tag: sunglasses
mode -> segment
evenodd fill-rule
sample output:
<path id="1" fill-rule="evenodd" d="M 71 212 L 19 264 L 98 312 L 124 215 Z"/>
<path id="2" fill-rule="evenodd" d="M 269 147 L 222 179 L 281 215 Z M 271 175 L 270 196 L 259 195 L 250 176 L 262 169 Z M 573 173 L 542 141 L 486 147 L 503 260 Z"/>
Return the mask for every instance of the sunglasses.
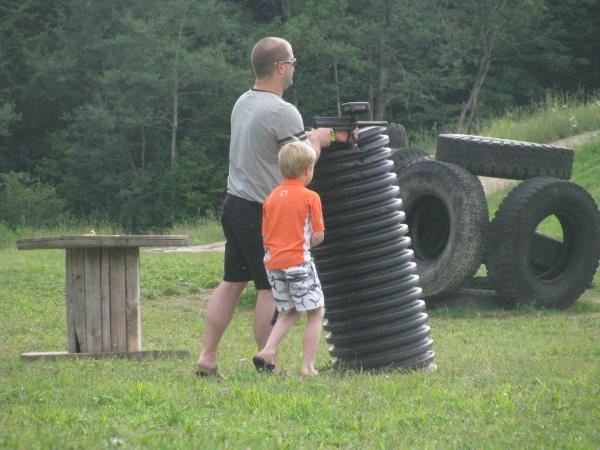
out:
<path id="1" fill-rule="evenodd" d="M 275 62 L 274 65 L 281 64 L 290 64 L 294 67 L 295 67 L 297 62 L 296 58 L 294 58 L 290 60 L 280 61 Z"/>

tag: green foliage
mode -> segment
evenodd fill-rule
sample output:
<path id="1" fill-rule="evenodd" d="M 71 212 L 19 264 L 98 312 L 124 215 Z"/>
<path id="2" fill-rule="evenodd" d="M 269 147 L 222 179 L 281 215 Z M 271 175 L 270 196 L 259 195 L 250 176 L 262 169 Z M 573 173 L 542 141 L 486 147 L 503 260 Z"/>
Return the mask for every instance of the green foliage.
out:
<path id="1" fill-rule="evenodd" d="M 15 122 L 21 119 L 21 115 L 15 112 L 14 105 L 8 102 L 0 103 L 0 136 L 8 136 L 10 133 L 10 125 Z"/>
<path id="2" fill-rule="evenodd" d="M 52 227 L 64 219 L 63 211 L 65 202 L 57 198 L 54 187 L 38 180 L 25 173 L 12 173 L 0 174 L 0 222 L 14 230 L 25 225 L 40 227 Z"/>
<path id="3" fill-rule="evenodd" d="M 489 70 L 481 87 L 475 112 L 477 125 L 505 110 L 537 102 L 550 90 L 569 92 L 579 89 L 586 95 L 598 88 L 598 17 L 593 0 L 559 2 L 555 0 L 489 1 L 325 0 L 191 2 L 187 0 L 100 2 L 25 0 L 0 3 L 0 165 L 2 172 L 26 172 L 55 187 L 69 214 L 83 221 L 91 217 L 131 232 L 167 230 L 173 223 L 193 221 L 218 211 L 226 181 L 230 110 L 237 97 L 253 83 L 248 57 L 253 44 L 264 35 L 280 35 L 291 40 L 299 62 L 293 86 L 285 94 L 286 99 L 296 104 L 309 126 L 314 115 L 335 115 L 342 101 L 371 101 L 373 117 L 405 124 L 410 136 L 426 136 L 453 129 L 476 81 L 487 48 L 493 44 Z M 571 123 L 552 126 L 557 136 L 590 128 L 574 109 Z"/>

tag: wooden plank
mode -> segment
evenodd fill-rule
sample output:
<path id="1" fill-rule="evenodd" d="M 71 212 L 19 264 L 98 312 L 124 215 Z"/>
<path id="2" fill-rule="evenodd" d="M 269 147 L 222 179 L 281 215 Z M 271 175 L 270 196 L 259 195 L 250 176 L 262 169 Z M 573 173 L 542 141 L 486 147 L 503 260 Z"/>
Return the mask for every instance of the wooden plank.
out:
<path id="1" fill-rule="evenodd" d="M 80 235 L 78 236 L 61 236 L 37 237 L 17 240 L 17 246 L 18 250 L 49 249 L 107 247 L 158 247 L 181 246 L 187 246 L 187 236 L 183 235 L 107 235 L 85 236 Z"/>
<path id="2" fill-rule="evenodd" d="M 67 249 L 65 253 L 65 261 L 66 281 L 65 294 L 66 300 L 67 328 L 68 351 L 72 353 L 77 352 L 77 341 L 74 322 L 74 297 L 75 293 L 74 270 L 72 269 L 73 263 L 73 249 Z"/>
<path id="3" fill-rule="evenodd" d="M 84 269 L 85 271 L 85 292 L 86 336 L 87 352 L 93 353 L 102 351 L 102 323 L 101 282 L 100 249 L 92 248 L 83 250 L 85 259 Z"/>
<path id="4" fill-rule="evenodd" d="M 125 256 L 123 248 L 115 248 L 109 250 L 110 296 L 110 312 L 111 334 L 111 343 L 112 351 L 120 352 L 127 350 L 126 333 L 126 293 L 125 270 Z"/>
<path id="5" fill-rule="evenodd" d="M 186 350 L 154 350 L 152 351 L 120 352 L 79 353 L 57 352 L 29 352 L 21 354 L 21 358 L 27 361 L 31 361 L 43 359 L 59 359 L 66 358 L 70 359 L 77 358 L 123 358 L 127 359 L 160 358 L 188 358 L 190 355 L 190 351 Z"/>
<path id="6" fill-rule="evenodd" d="M 102 351 L 109 352 L 112 350 L 111 335 L 110 301 L 110 274 L 109 251 L 107 248 L 100 249 L 101 255 L 100 269 L 101 273 L 100 287 L 102 326 Z"/>
<path id="7" fill-rule="evenodd" d="M 85 268 L 84 251 L 79 249 L 71 249 L 71 273 L 70 275 L 72 283 L 70 293 L 72 299 L 73 321 L 76 344 L 76 352 L 87 352 L 86 317 L 85 286 Z"/>
<path id="8" fill-rule="evenodd" d="M 125 269 L 126 291 L 127 336 L 127 351 L 137 351 L 141 350 L 141 323 L 140 300 L 139 252 L 139 248 L 127 248 L 125 251 Z"/>

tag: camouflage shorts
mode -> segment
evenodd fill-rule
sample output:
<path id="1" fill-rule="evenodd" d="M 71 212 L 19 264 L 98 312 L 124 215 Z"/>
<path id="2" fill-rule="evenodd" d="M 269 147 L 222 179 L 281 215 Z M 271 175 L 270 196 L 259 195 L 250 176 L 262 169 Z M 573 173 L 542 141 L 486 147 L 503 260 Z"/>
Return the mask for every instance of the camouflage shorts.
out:
<path id="1" fill-rule="evenodd" d="M 267 270 L 267 274 L 277 306 L 278 311 L 285 311 L 294 308 L 298 311 L 303 311 L 312 310 L 320 307 L 324 307 L 324 298 L 319 279 L 313 262 L 309 261 L 301 264 L 284 269 L 279 269 Z"/>

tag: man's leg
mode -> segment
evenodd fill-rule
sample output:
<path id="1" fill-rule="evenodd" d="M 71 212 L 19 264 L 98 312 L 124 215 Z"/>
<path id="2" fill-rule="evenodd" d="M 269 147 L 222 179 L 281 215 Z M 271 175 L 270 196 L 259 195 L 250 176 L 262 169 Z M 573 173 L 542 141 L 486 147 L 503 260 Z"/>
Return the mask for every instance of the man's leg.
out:
<path id="1" fill-rule="evenodd" d="M 254 314 L 254 322 L 253 326 L 254 336 L 259 350 L 263 348 L 266 344 L 272 329 L 271 320 L 276 307 L 272 292 L 270 289 L 258 290 L 257 299 Z"/>
<path id="2" fill-rule="evenodd" d="M 217 364 L 216 356 L 219 343 L 232 317 L 238 301 L 247 283 L 245 282 L 233 282 L 223 281 L 215 290 L 212 294 L 208 302 L 205 317 L 204 344 L 201 354 L 197 363 L 206 368 L 214 368 Z"/>

